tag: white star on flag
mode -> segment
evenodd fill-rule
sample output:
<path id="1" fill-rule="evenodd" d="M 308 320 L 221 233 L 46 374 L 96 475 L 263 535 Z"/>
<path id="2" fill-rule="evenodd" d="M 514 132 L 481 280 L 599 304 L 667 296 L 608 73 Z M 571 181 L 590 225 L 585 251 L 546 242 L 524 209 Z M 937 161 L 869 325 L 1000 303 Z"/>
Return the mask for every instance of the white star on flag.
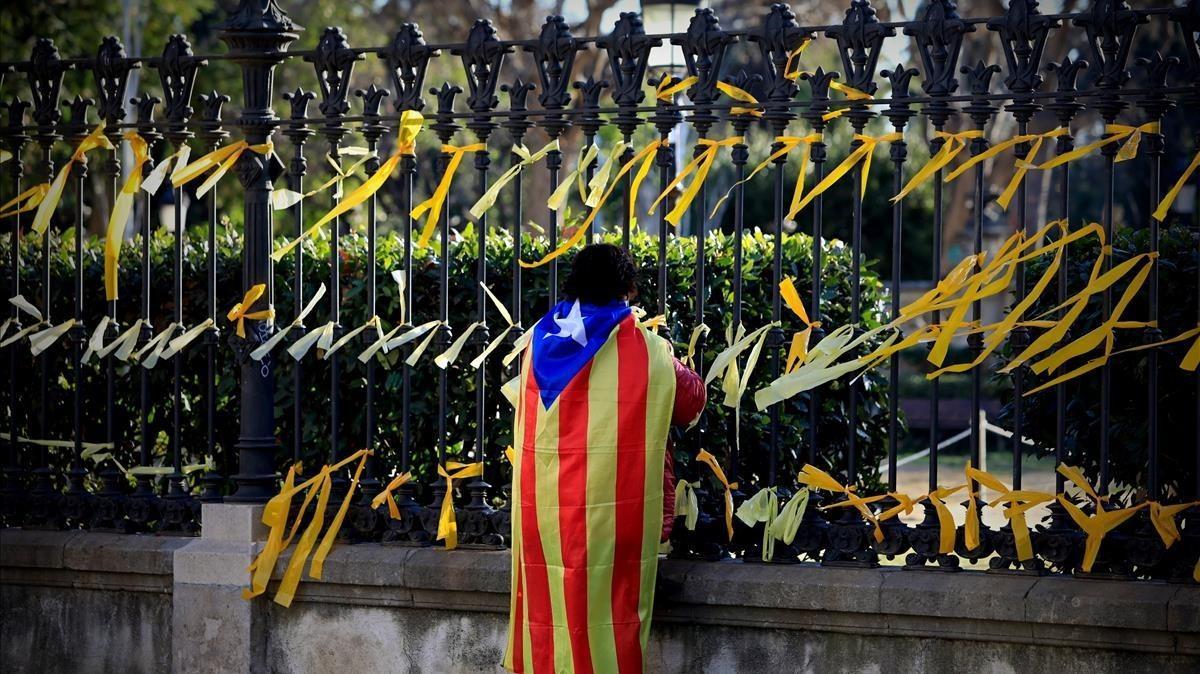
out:
<path id="1" fill-rule="evenodd" d="M 581 314 L 580 303 L 576 300 L 566 317 L 554 316 L 553 319 L 559 328 L 559 332 L 552 334 L 546 334 L 544 338 L 554 337 L 565 338 L 571 338 L 581 346 L 587 346 L 587 337 Z"/>

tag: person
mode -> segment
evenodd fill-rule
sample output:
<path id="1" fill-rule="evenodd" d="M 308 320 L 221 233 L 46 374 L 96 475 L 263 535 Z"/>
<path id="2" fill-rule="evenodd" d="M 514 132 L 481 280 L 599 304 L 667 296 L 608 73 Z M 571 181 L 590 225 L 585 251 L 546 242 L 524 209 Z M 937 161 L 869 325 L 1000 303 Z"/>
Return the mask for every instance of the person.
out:
<path id="1" fill-rule="evenodd" d="M 617 246 L 595 243 L 578 252 L 564 286 L 565 298 L 535 324 L 523 355 L 515 401 L 510 627 L 503 667 L 512 672 L 640 672 L 643 668 L 653 605 L 659 546 L 673 521 L 674 483 L 668 436 L 669 426 L 695 422 L 705 404 L 705 387 L 700 377 L 673 357 L 670 343 L 639 322 L 630 305 L 637 295 L 635 266 L 629 254 Z"/>

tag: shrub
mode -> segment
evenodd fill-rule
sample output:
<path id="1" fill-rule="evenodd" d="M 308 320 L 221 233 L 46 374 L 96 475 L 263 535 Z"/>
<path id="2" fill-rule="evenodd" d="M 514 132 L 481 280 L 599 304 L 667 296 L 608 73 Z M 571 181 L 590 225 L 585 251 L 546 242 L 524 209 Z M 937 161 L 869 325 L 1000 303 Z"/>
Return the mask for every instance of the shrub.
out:
<path id="1" fill-rule="evenodd" d="M 240 236 L 226 227 L 218 235 L 218 324 L 222 331 L 216 353 L 218 380 L 215 434 L 221 471 L 229 476 L 237 466 L 232 449 L 237 437 L 237 367 L 224 314 L 241 296 Z M 276 411 L 281 447 L 278 465 L 287 463 L 295 432 L 303 434 L 303 460 L 320 463 L 329 454 L 329 364 L 310 355 L 304 362 L 302 428 L 292 428 L 293 360 L 278 348 Z M 50 352 L 50 392 L 44 408 L 38 406 L 38 369 L 24 344 L 18 350 L 16 378 L 20 385 L 15 414 L 22 433 L 38 435 L 37 413 L 46 412 L 50 437 L 66 437 L 70 431 L 57 420 L 71 418 L 70 354 L 65 339 Z M 412 374 L 413 468 L 422 480 L 432 478 L 436 447 L 437 375 L 432 348 Z M 732 237 L 716 232 L 707 240 L 708 288 L 706 320 L 712 331 L 703 353 L 708 364 L 722 348 L 732 300 Z M 879 371 L 865 376 L 858 417 L 860 483 L 878 487 L 877 467 L 886 448 L 886 387 Z M 695 239 L 671 237 L 668 247 L 670 334 L 681 354 L 693 327 Z M 744 234 L 743 321 L 751 329 L 769 320 L 774 280 L 770 268 L 773 238 L 756 231 Z M 190 459 L 203 456 L 205 432 L 204 396 L 205 348 L 199 339 L 183 355 L 183 450 Z M 769 381 L 770 366 L 765 354 L 743 401 L 740 474 L 745 485 L 767 474 L 768 415 L 755 410 L 751 393 Z M 450 316 L 456 333 L 475 319 L 475 239 L 469 226 L 451 239 Z M 819 456 L 823 465 L 841 473 L 846 465 L 848 387 L 843 381 L 822 388 Z M 385 464 L 399 464 L 401 372 L 393 351 L 378 371 L 378 448 Z M 366 238 L 352 232 L 342 238 L 342 325 L 349 329 L 366 321 Z M 360 447 L 364 440 L 365 367 L 354 356 L 362 349 L 351 347 L 342 352 L 342 451 Z M 828 328 L 849 322 L 851 256 L 848 247 L 835 240 L 825 243 L 823 317 Z M 495 460 L 511 438 L 510 409 L 498 389 L 513 373 L 501 371 L 499 351 L 487 364 L 491 483 L 507 483 L 507 463 Z M 115 403 L 117 453 L 123 462 L 134 461 L 139 440 L 137 367 L 118 363 Z M 466 355 L 451 369 L 447 421 L 452 446 L 460 442 L 471 452 L 475 380 Z M 183 279 L 185 321 L 190 327 L 207 317 L 204 229 L 192 229 L 184 246 Z M 799 396 L 782 406 L 780 480 L 796 473 L 807 455 L 808 396 Z M 151 239 L 152 309 L 156 331 L 165 326 L 171 314 L 172 236 L 159 230 Z M 388 327 L 399 319 L 398 288 L 388 274 L 402 265 L 403 239 L 389 234 L 377 240 L 378 312 Z M 51 240 L 52 319 L 69 317 L 73 304 L 73 234 L 69 231 Z M 166 361 L 151 371 L 150 429 L 157 439 L 156 462 L 167 460 L 172 365 Z M 436 318 L 438 291 L 438 259 L 428 248 L 414 254 L 415 324 Z M 123 249 L 118 316 L 124 327 L 137 318 L 141 288 L 140 240 L 135 239 Z M 105 384 L 103 368 L 94 361 L 84 369 L 84 440 L 104 439 Z M 102 315 L 102 243 L 88 240 L 84 252 L 85 322 L 88 335 Z M 498 231 L 487 240 L 488 281 L 495 294 L 507 303 L 511 297 L 512 238 Z M 657 302 L 657 239 L 638 233 L 630 246 L 640 268 L 640 304 L 652 312 Z M 547 266 L 523 272 L 523 324 L 530 326 L 549 307 Z M 706 418 L 704 446 L 725 462 L 732 417 L 716 400 L 719 393 L 714 385 Z M 811 268 L 811 238 L 798 233 L 784 237 L 784 274 L 796 277 L 804 298 Z M 276 265 L 274 299 L 280 324 L 292 320 L 294 253 Z M 328 243 L 319 239 L 304 244 L 306 294 L 328 279 Z M 22 287 L 25 296 L 37 302 L 42 262 L 40 244 L 28 238 L 23 242 Z M 862 278 L 864 318 L 868 326 L 877 325 L 886 300 L 881 281 L 867 269 Z M 545 240 L 526 237 L 521 244 L 525 260 L 545 253 Z M 306 321 L 310 328 L 328 321 L 328 298 Z M 693 438 L 679 443 L 679 457 L 684 463 L 697 445 Z M 493 337 L 504 325 L 495 317 L 488 322 Z M 789 314 L 783 321 L 788 334 L 799 325 Z M 569 255 L 561 259 L 561 271 L 571 263 Z"/>

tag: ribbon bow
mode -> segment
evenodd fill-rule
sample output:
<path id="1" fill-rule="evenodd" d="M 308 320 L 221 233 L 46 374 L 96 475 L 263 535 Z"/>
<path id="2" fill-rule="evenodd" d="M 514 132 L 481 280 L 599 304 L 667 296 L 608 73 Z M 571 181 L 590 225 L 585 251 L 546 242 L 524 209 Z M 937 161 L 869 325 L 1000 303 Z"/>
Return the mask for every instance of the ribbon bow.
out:
<path id="1" fill-rule="evenodd" d="M 284 328 L 276 332 L 267 340 L 251 353 L 251 358 L 260 362 L 267 354 L 271 352 L 278 343 L 282 341 L 292 328 L 299 326 L 324 296 L 326 292 L 326 285 L 322 283 L 315 294 L 309 299 L 299 314 Z"/>
<path id="2" fill-rule="evenodd" d="M 475 143 L 464 146 L 458 146 L 447 144 L 441 145 L 441 153 L 450 155 L 450 159 L 438 185 L 432 195 L 427 199 L 413 208 L 410 214 L 412 218 L 419 218 L 427 214 L 425 222 L 417 242 L 417 248 L 427 247 L 433 235 L 456 171 L 466 153 L 487 151 L 486 143 Z"/>
<path id="3" fill-rule="evenodd" d="M 1106 511 L 1102 503 L 1107 499 L 1098 494 L 1079 469 L 1061 463 L 1056 470 L 1068 480 L 1077 485 L 1094 502 L 1095 514 L 1090 517 L 1062 494 L 1057 495 L 1057 499 L 1072 519 L 1086 534 L 1085 549 L 1081 567 L 1084 572 L 1090 572 L 1093 566 L 1103 539 L 1108 533 L 1126 521 L 1148 504 L 1144 503 L 1131 507 Z"/>
<path id="4" fill-rule="evenodd" d="M 131 213 L 135 194 L 141 188 L 143 168 L 149 159 L 149 145 L 135 131 L 126 131 L 123 137 L 129 145 L 134 155 L 134 162 L 129 177 L 116 197 L 106 230 L 104 257 L 104 277 L 106 300 L 111 301 L 118 299 L 118 285 L 119 259 L 126 226 Z"/>
<path id="5" fill-rule="evenodd" d="M 263 295 L 266 289 L 266 284 L 256 284 L 246 291 L 243 299 L 230 309 L 227 315 L 228 321 L 237 323 L 236 333 L 240 338 L 245 339 L 244 321 L 248 319 L 257 320 L 272 320 L 274 316 L 274 307 L 252 312 L 250 310 L 258 299 Z"/>
<path id="6" fill-rule="evenodd" d="M 705 450 L 701 449 L 696 456 L 697 460 L 708 465 L 719 482 L 723 485 L 725 506 L 724 515 L 728 539 L 732 541 L 733 533 L 733 518 L 734 512 L 732 494 L 732 490 L 738 486 L 736 482 L 730 483 L 714 456 Z"/>
<path id="7" fill-rule="evenodd" d="M 52 183 L 47 187 L 40 201 L 31 226 L 31 230 L 41 237 L 45 234 L 54 211 L 62 197 L 68 178 L 75 164 L 86 162 L 86 152 L 99 148 L 114 150 L 113 146 L 104 134 L 105 125 L 102 121 L 78 145 L 68 161 L 62 167 Z M 28 198 L 23 209 L 28 210 Z"/>
<path id="8" fill-rule="evenodd" d="M 395 500 L 393 492 L 403 485 L 411 481 L 412 477 L 411 472 L 406 471 L 394 477 L 379 494 L 374 497 L 371 503 L 372 509 L 377 509 L 386 502 L 388 507 L 390 517 L 395 520 L 400 520 L 400 514 L 398 506 Z"/>
<path id="9" fill-rule="evenodd" d="M 734 85 L 722 81 L 718 81 L 715 86 L 720 92 L 733 99 L 748 104 L 754 107 L 747 107 L 735 106 L 730 109 L 730 113 L 734 115 L 746 115 L 756 117 L 762 117 L 765 113 L 759 108 L 760 103 L 755 97 L 748 92 Z"/>
<path id="10" fill-rule="evenodd" d="M 1149 122 L 1138 126 L 1132 126 L 1117 124 L 1105 124 L 1105 135 L 1102 139 L 1057 156 L 1035 168 L 1042 169 L 1050 169 L 1080 158 L 1106 145 L 1128 139 L 1118 152 L 1115 161 L 1120 163 L 1136 156 L 1140 144 L 1140 140 L 1143 133 L 1161 134 L 1161 127 L 1159 122 Z"/>
<path id="11" fill-rule="evenodd" d="M 812 488 L 841 493 L 846 497 L 844 501 L 840 501 L 821 508 L 821 511 L 841 507 L 855 507 L 864 518 L 874 526 L 874 537 L 877 542 L 883 542 L 884 536 L 879 521 L 868 505 L 886 498 L 886 493 L 865 498 L 858 495 L 856 487 L 843 485 L 827 473 L 810 464 L 806 464 L 797 478 L 798 482 Z"/>
<path id="12" fill-rule="evenodd" d="M 678 226 L 688 208 L 698 193 L 710 170 L 719 150 L 723 147 L 730 147 L 744 143 L 744 136 L 735 136 L 721 140 L 699 139 L 696 144 L 704 149 L 683 167 L 681 171 L 671 180 L 650 207 L 649 213 L 653 213 L 659 204 L 672 193 L 675 188 L 690 175 L 695 174 L 693 179 L 683 191 L 673 208 L 665 217 L 666 221 Z"/>
<path id="13" fill-rule="evenodd" d="M 171 182 L 174 187 L 179 187 L 193 180 L 211 169 L 216 169 L 196 190 L 197 198 L 201 197 L 214 187 L 217 183 L 237 162 L 247 150 L 260 154 L 269 155 L 273 152 L 273 145 L 270 141 L 261 144 L 251 145 L 246 140 L 240 140 L 226 146 L 213 150 L 195 161 L 181 166 L 182 160 L 177 160 L 176 167 L 171 176 Z"/>
<path id="14" fill-rule="evenodd" d="M 484 463 L 480 462 L 465 464 L 453 461 L 447 461 L 445 466 L 438 465 L 438 474 L 446 479 L 446 487 L 439 517 L 437 540 L 444 540 L 447 551 L 456 548 L 458 544 L 457 524 L 453 501 L 454 480 L 463 479 L 482 475 Z"/>
<path id="15" fill-rule="evenodd" d="M 1055 496 L 1049 493 L 1026 490 L 1012 490 L 992 474 L 972 467 L 968 461 L 966 473 L 968 479 L 999 493 L 999 496 L 988 504 L 993 507 L 1001 503 L 1010 503 L 1002 512 L 1010 522 L 1019 561 L 1026 561 L 1033 558 L 1033 550 L 1025 517 L 1026 513 L 1037 505 L 1055 500 Z M 979 520 L 975 512 L 974 533 L 972 537 L 971 518 L 976 506 L 972 498 L 968 510 L 968 526 L 965 531 L 967 548 L 972 549 L 978 547 Z"/>
<path id="16" fill-rule="evenodd" d="M 469 210 L 470 215 L 477 220 L 493 206 L 502 189 L 522 172 L 525 168 L 542 160 L 549 152 L 558 150 L 560 146 L 556 138 L 537 151 L 532 153 L 523 145 L 514 144 L 511 149 L 512 153 L 521 157 L 521 161 L 515 164 L 505 171 L 484 193 Z"/>
<path id="17" fill-rule="evenodd" d="M 347 168 L 343 169 L 340 163 L 330 154 L 326 154 L 325 159 L 334 172 L 333 176 L 313 189 L 303 193 L 283 188 L 273 190 L 271 194 L 272 210 L 284 210 L 306 199 L 336 186 L 333 193 L 335 199 L 343 198 L 342 187 L 345 180 L 358 172 L 360 168 L 376 155 L 366 147 L 347 147 L 338 149 L 338 155 L 355 156 L 361 157 Z"/>

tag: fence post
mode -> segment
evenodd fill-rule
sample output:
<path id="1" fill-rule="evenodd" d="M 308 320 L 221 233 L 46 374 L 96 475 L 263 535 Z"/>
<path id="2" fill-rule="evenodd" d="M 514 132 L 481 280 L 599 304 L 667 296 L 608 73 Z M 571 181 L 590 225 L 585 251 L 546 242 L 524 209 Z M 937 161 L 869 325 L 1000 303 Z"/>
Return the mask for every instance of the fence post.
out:
<path id="1" fill-rule="evenodd" d="M 280 124 L 271 106 L 274 67 L 284 61 L 287 48 L 301 30 L 273 0 L 241 0 L 237 9 L 221 29 L 220 38 L 228 44 L 232 61 L 241 67 L 243 75 L 243 107 L 237 124 L 242 128 L 245 140 L 252 145 L 265 143 Z M 241 366 L 239 458 L 235 492 L 229 502 L 265 502 L 274 493 L 276 440 L 273 415 L 274 393 L 274 362 L 270 355 L 257 362 L 249 358 L 250 351 L 268 338 L 273 328 L 267 321 L 249 321 L 245 339 L 230 335 Z M 284 167 L 276 155 L 247 152 L 240 157 L 236 170 L 244 190 L 243 291 L 257 284 L 272 284 L 271 242 L 272 212 L 269 199 L 273 179 L 279 177 Z M 265 292 L 251 311 L 265 310 L 272 294 Z"/>

